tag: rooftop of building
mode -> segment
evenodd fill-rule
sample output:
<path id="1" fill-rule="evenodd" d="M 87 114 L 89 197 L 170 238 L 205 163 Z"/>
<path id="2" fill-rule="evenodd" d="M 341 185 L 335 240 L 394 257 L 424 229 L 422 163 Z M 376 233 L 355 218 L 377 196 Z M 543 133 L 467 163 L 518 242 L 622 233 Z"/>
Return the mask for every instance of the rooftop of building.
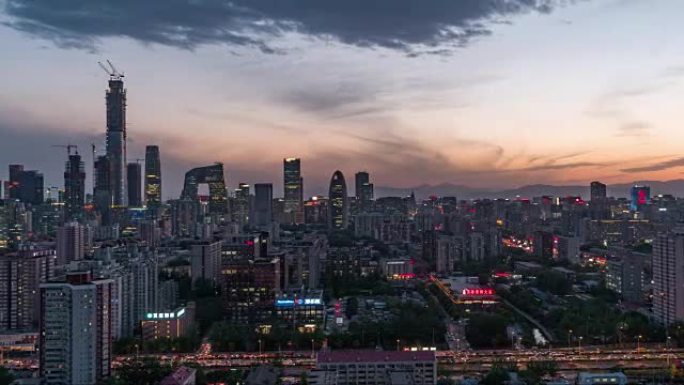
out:
<path id="1" fill-rule="evenodd" d="M 272 385 L 276 384 L 278 377 L 278 371 L 274 367 L 270 366 L 263 365 L 252 369 L 248 374 L 245 380 L 245 385 Z"/>
<path id="2" fill-rule="evenodd" d="M 342 350 L 338 351 L 322 352 L 317 355 L 317 363 L 333 363 L 356 362 L 364 362 L 368 363 L 377 362 L 408 362 L 435 361 L 435 353 L 431 351 L 418 351 L 414 352 L 398 351 L 355 350 Z"/>
<path id="3" fill-rule="evenodd" d="M 183 366 L 181 366 L 169 375 L 160 381 L 160 385 L 180 385 L 188 383 L 188 379 L 195 375 L 196 371 L 195 369 L 190 368 Z"/>

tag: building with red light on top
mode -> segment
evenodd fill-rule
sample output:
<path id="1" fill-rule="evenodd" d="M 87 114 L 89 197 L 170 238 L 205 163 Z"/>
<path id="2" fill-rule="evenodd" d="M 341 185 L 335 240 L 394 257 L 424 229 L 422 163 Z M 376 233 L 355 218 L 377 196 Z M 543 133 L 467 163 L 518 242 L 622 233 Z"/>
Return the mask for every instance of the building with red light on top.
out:
<path id="1" fill-rule="evenodd" d="M 408 258 L 393 258 L 391 259 L 381 259 L 379 267 L 382 275 L 390 279 L 400 280 L 411 279 L 415 277 L 414 268 L 415 260 Z"/>

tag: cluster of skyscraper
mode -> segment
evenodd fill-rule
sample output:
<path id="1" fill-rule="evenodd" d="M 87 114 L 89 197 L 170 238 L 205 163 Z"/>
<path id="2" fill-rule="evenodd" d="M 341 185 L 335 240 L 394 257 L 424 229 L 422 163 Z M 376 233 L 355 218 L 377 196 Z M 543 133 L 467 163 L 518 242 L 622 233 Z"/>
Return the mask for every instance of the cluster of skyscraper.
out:
<path id="1" fill-rule="evenodd" d="M 45 189 L 42 173 L 11 164 L 4 199 L 0 199 L 0 332 L 34 332 L 39 342 L 40 372 L 46 384 L 93 384 L 110 374 L 113 339 L 135 336 L 144 340 L 180 337 L 192 322 L 194 305 L 180 303 L 178 280 L 169 277 L 185 273 L 193 288 L 205 283 L 219 289 L 223 317 L 233 323 L 265 328 L 285 325 L 308 332 L 324 327 L 326 320 L 323 287 L 326 279 L 348 281 L 363 275 L 393 281 L 414 280 L 416 259 L 424 271 L 447 275 L 455 272 L 464 264 L 499 257 L 509 250 L 579 265 L 584 245 L 603 246 L 590 252 L 606 256 L 606 287 L 617 292 L 626 301 L 644 301 L 644 256 L 631 248 L 652 239 L 652 307 L 654 319 L 666 325 L 684 319 L 684 292 L 676 284 L 684 279 L 684 233 L 673 225 L 684 216 L 684 206 L 668 195 L 651 197 L 649 186 L 633 186 L 629 199 L 608 197 L 606 184 L 591 182 L 589 202 L 579 196 L 460 200 L 453 196 L 431 197 L 418 203 L 415 196 L 376 198 L 368 171 L 355 173 L 353 197 L 344 174 L 338 169 L 331 174 L 327 195 L 305 198 L 301 159 L 283 158 L 283 198 L 275 197 L 272 183 L 241 184 L 229 194 L 223 164 L 217 163 L 187 170 L 179 199 L 163 200 L 160 148 L 146 145 L 144 163 L 128 160 L 126 145 L 126 93 L 121 74 L 112 73 L 106 93 L 106 152 L 97 156 L 93 145 L 93 194 L 86 194 L 87 166 L 75 146 L 67 145 L 63 190 Z M 344 317 L 336 313 L 334 323 L 342 322 Z"/>

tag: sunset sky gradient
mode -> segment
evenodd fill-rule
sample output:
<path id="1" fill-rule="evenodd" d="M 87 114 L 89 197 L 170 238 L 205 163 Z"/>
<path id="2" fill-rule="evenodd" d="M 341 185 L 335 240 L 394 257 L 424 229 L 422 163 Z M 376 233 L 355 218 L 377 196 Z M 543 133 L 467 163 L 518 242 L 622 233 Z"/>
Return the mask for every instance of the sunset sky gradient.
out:
<path id="1" fill-rule="evenodd" d="M 165 199 L 178 196 L 184 171 L 219 160 L 225 164 L 229 187 L 240 183 L 273 182 L 280 192 L 283 157 L 301 157 L 306 194 L 321 193 L 334 169 L 341 169 L 350 181 L 354 172 L 367 169 L 376 185 L 404 187 L 448 182 L 478 187 L 507 188 L 533 183 L 584 184 L 596 179 L 609 183 L 682 178 L 684 167 L 684 23 L 684 2 L 677 0 L 379 0 L 375 1 L 241 0 L 230 6 L 219 0 L 169 0 L 164 10 L 132 0 L 106 1 L 0 0 L 0 164 L 19 163 L 45 172 L 47 185 L 60 185 L 66 153 L 52 144 L 75 143 L 90 165 L 90 142 L 104 148 L 104 93 L 107 77 L 96 63 L 108 58 L 124 71 L 128 97 L 129 161 L 143 157 L 146 143 L 161 146 Z M 3 165 L 0 180 L 8 175 Z"/>

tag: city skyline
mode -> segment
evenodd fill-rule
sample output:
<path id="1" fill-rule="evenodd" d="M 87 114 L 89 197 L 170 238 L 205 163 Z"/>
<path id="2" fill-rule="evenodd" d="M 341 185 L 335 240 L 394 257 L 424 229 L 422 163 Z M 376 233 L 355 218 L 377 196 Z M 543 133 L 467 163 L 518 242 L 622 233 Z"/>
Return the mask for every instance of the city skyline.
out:
<path id="1" fill-rule="evenodd" d="M 0 239 L 0 385 L 256 384 L 263 385 L 496 385 L 645 384 L 684 383 L 684 131 L 679 127 L 684 81 L 684 44 L 676 38 L 684 8 L 682 0 L 61 0 L 0 0 L 0 69 L 4 72 L 0 105 Z"/>
<path id="2" fill-rule="evenodd" d="M 306 195 L 325 192 L 330 173 L 338 168 L 349 176 L 362 169 L 371 172 L 376 186 L 412 187 L 421 184 L 452 183 L 484 188 L 507 188 L 536 183 L 585 185 L 595 179 L 610 184 L 645 180 L 681 179 L 681 159 L 678 155 L 677 100 L 682 90 L 681 47 L 677 41 L 663 41 L 662 36 L 674 24 L 681 4 L 669 0 L 648 4 L 626 1 L 586 1 L 558 6 L 554 0 L 535 8 L 520 0 L 505 9 L 498 0 L 477 11 L 464 4 L 450 6 L 427 2 L 425 14 L 414 19 L 405 37 L 395 36 L 385 25 L 354 32 L 342 19 L 329 30 L 285 9 L 273 10 L 258 2 L 254 6 L 268 20 L 291 20 L 305 27 L 297 31 L 281 26 L 279 32 L 244 26 L 252 40 L 238 42 L 227 33 L 210 38 L 207 31 L 233 31 L 245 15 L 197 26 L 198 13 L 180 19 L 179 26 L 193 26 L 181 41 L 161 38 L 163 30 L 156 35 L 93 24 L 106 16 L 96 14 L 72 21 L 64 9 L 48 19 L 42 11 L 51 10 L 50 2 L 7 1 L 1 16 L 0 39 L 8 48 L 8 59 L 0 63 L 8 81 L 0 98 L 1 162 L 22 164 L 45 173 L 45 186 L 60 185 L 64 155 L 53 144 L 77 143 L 87 170 L 87 192 L 92 182 L 90 142 L 104 152 L 105 113 L 102 96 L 107 78 L 96 65 L 108 57 L 126 73 L 129 160 L 143 157 L 146 144 L 160 145 L 164 178 L 164 200 L 179 197 L 185 171 L 218 161 L 225 164 L 227 185 L 232 188 L 240 182 L 271 182 L 276 192 L 282 191 L 281 161 L 287 157 L 301 157 Z M 383 3 L 370 16 L 379 21 L 405 21 L 408 15 Z M 463 32 L 443 39 L 434 28 L 442 22 Z M 354 1 L 344 11 L 353 16 L 361 11 Z M 145 16 L 145 7 L 131 6 L 132 15 Z M 322 6 L 315 11 L 324 16 L 330 11 Z M 453 12 L 450 16 L 436 16 L 436 11 Z M 194 76 L 177 76 L 189 68 Z M 585 60 L 573 61 L 574 54 L 582 54 Z M 629 18 L 631 27 L 618 27 Z M 479 27 L 463 27 L 478 20 Z M 265 47 L 263 36 L 273 37 Z M 131 27 L 140 19 L 132 16 Z"/>

